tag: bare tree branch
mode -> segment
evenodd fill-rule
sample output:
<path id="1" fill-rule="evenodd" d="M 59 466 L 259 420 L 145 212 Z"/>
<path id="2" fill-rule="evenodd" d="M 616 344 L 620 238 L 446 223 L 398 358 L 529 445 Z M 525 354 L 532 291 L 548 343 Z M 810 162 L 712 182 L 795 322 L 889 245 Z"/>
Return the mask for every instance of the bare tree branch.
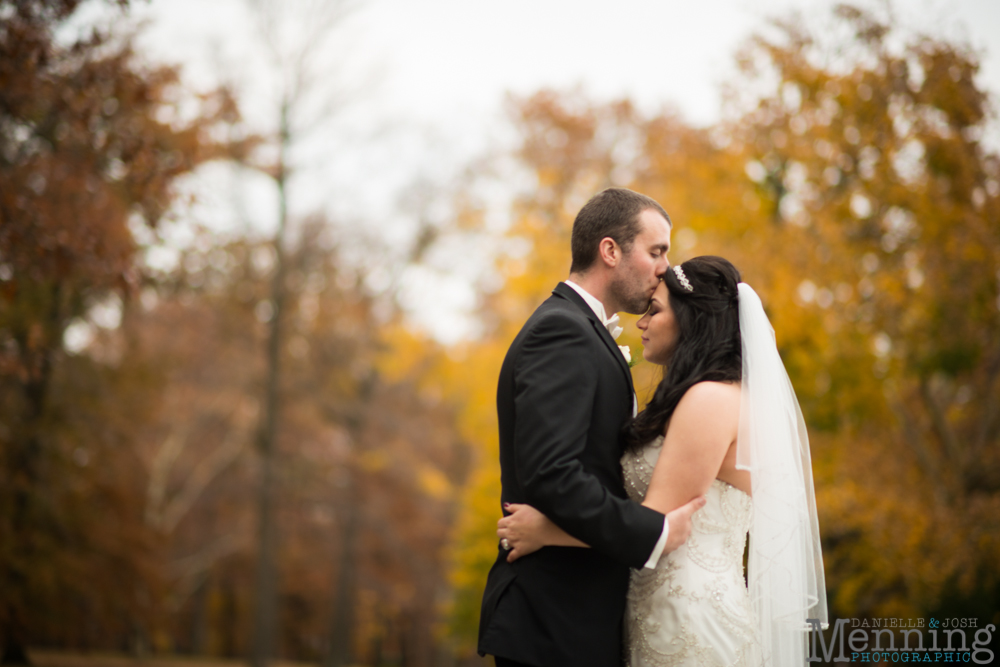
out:
<path id="1" fill-rule="evenodd" d="M 180 521 L 194 505 L 206 487 L 242 455 L 245 450 L 249 438 L 246 428 L 233 428 L 228 431 L 221 445 L 197 465 L 186 481 L 180 492 L 166 505 L 161 514 L 159 527 L 166 532 L 171 534 Z"/>
<path id="2" fill-rule="evenodd" d="M 919 386 L 921 397 L 927 409 L 934 430 L 942 444 L 947 455 L 952 460 L 954 468 L 959 469 L 963 466 L 964 459 L 959 442 L 944 413 L 944 409 L 940 404 L 934 393 L 931 380 L 927 378 L 921 378 Z"/>
<path id="3" fill-rule="evenodd" d="M 145 517 L 147 524 L 159 528 L 162 524 L 167 484 L 175 462 L 185 446 L 188 428 L 174 428 L 168 435 L 161 446 L 157 451 L 151 464 L 147 494 L 147 503 Z"/>
<path id="4" fill-rule="evenodd" d="M 973 444 L 970 454 L 970 462 L 975 462 L 985 448 L 997 438 L 1000 433 L 1000 410 L 988 409 L 984 412 L 977 439 Z M 982 404 L 988 406 L 994 406 L 1000 403 L 1000 387 L 998 381 L 1000 377 L 1000 346 L 998 346 L 986 368 L 986 380 L 984 384 L 986 389 Z"/>
<path id="5" fill-rule="evenodd" d="M 940 467 L 933 452 L 917 427 L 916 420 L 911 416 L 903 403 L 898 397 L 887 401 L 895 414 L 902 429 L 904 438 L 916 455 L 918 464 L 933 487 L 936 500 L 941 504 L 948 504 L 952 497 L 940 474 Z"/>
<path id="6" fill-rule="evenodd" d="M 150 468 L 145 519 L 148 524 L 165 533 L 171 533 L 182 518 L 194 505 L 206 487 L 222 472 L 240 456 L 248 439 L 246 422 L 255 411 L 248 400 L 244 399 L 231 411 L 230 420 L 234 424 L 227 432 L 221 445 L 198 463 L 178 493 L 168 498 L 167 487 L 176 462 L 188 443 L 191 429 L 190 425 L 172 430 L 156 453 Z M 207 412 L 213 412 L 214 408 L 210 407 Z"/>

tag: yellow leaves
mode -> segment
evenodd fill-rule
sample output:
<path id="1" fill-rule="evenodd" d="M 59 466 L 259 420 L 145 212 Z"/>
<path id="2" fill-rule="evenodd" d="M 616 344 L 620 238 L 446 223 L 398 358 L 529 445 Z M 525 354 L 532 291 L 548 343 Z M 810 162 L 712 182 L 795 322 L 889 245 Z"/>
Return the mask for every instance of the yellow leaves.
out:
<path id="1" fill-rule="evenodd" d="M 383 450 L 370 450 L 361 453 L 358 457 L 358 463 L 362 469 L 369 473 L 378 472 L 386 468 L 390 462 L 389 454 Z"/>
<path id="2" fill-rule="evenodd" d="M 559 183 L 561 180 L 562 175 L 558 169 L 553 166 L 544 168 L 538 170 L 537 174 L 538 184 L 540 188 L 546 189 L 551 188 Z"/>
<path id="3" fill-rule="evenodd" d="M 447 353 L 429 346 L 419 337 L 402 330 L 391 330 L 386 337 L 387 352 L 379 362 L 381 370 L 393 377 L 405 377 L 416 380 L 420 387 L 439 392 L 443 399 L 458 407 L 456 425 L 461 438 L 475 444 L 473 472 L 463 489 L 456 489 L 440 469 L 424 464 L 416 464 L 416 478 L 421 492 L 438 500 L 455 499 L 459 510 L 448 549 L 451 565 L 449 577 L 456 594 L 449 605 L 450 633 L 457 642 L 459 652 L 471 655 L 474 651 L 482 587 L 496 548 L 495 523 L 499 516 L 499 474 L 495 397 L 496 379 L 511 336 L 505 323 L 496 333 L 494 338 L 454 348 Z"/>
<path id="4" fill-rule="evenodd" d="M 450 633 L 457 642 L 459 652 L 471 656 L 475 650 L 481 600 L 486 574 L 496 558 L 497 551 L 496 522 L 501 516 L 499 504 L 500 493 L 499 461 L 494 457 L 481 458 L 475 472 L 462 495 L 460 506 L 462 510 L 458 517 L 450 547 L 452 567 L 449 580 L 455 593 L 447 612 L 450 622 Z M 496 450 L 495 441 L 491 449 Z"/>
<path id="5" fill-rule="evenodd" d="M 417 477 L 419 485 L 422 491 L 429 496 L 437 500 L 442 501 L 449 499 L 454 493 L 453 486 L 445 475 L 439 469 L 425 465 L 420 467 L 417 473 Z"/>
<path id="6" fill-rule="evenodd" d="M 433 362 L 427 355 L 434 349 L 424 336 L 398 322 L 390 325 L 382 330 L 380 334 L 380 341 L 383 345 L 383 349 L 376 359 L 376 366 L 379 372 L 390 382 L 397 382 L 412 376 L 419 371 L 421 366 Z"/>

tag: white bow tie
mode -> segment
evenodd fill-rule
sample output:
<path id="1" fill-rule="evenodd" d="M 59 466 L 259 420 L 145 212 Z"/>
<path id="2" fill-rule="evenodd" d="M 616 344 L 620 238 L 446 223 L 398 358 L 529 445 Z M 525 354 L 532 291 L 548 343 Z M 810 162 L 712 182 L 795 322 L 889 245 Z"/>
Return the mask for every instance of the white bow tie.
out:
<path id="1" fill-rule="evenodd" d="M 613 339 L 617 340 L 623 330 L 622 327 L 617 326 L 619 322 L 619 316 L 617 313 L 603 323 L 605 327 L 606 327 Z"/>

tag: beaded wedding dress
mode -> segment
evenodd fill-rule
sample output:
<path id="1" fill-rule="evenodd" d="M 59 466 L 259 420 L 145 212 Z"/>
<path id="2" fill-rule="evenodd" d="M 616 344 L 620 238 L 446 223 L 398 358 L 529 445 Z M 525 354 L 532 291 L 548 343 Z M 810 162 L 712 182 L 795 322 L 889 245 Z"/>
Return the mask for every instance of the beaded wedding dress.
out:
<path id="1" fill-rule="evenodd" d="M 760 640 L 744 577 L 743 556 L 752 514 L 752 501 L 746 493 L 716 478 L 706 494 L 707 505 L 693 515 L 691 536 L 680 548 L 662 557 L 655 569 L 632 570 L 625 619 L 625 648 L 627 664 L 631 667 L 758 667 L 762 664 Z M 642 502 L 664 441 L 661 436 L 637 452 L 626 453 L 622 460 L 626 490 L 632 500 Z"/>

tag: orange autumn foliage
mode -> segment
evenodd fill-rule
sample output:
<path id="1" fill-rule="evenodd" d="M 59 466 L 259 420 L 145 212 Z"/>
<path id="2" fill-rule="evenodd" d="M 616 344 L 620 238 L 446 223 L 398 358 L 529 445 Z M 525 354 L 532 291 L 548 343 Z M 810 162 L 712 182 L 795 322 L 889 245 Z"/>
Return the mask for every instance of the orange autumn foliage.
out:
<path id="1" fill-rule="evenodd" d="M 608 185 L 628 186 L 660 200 L 674 221 L 672 262 L 703 253 L 729 257 L 761 294 L 810 427 L 832 615 L 839 616 L 914 616 L 956 612 L 996 622 L 1000 585 L 995 565 L 1000 559 L 1000 422 L 995 409 L 1000 394 L 1000 159 L 980 141 L 991 118 L 987 95 L 975 84 L 976 56 L 962 45 L 902 34 L 886 19 L 845 6 L 830 18 L 851 41 L 829 43 L 799 23 L 778 23 L 776 38 L 753 38 L 740 55 L 741 75 L 733 84 L 731 119 L 707 129 L 693 128 L 669 112 L 646 118 L 626 101 L 597 105 L 576 94 L 539 93 L 515 103 L 511 117 L 522 138 L 517 157 L 534 184 L 512 207 L 508 237 L 521 241 L 526 252 L 497 261 L 504 287 L 484 300 L 484 315 L 497 325 L 483 344 L 483 384 L 495 379 L 504 350 L 519 326 L 569 269 L 568 240 L 574 214 L 590 195 Z M 454 631 L 472 651 L 482 583 L 495 550 L 499 474 L 490 397 L 466 402 L 466 412 L 479 415 L 480 464 L 466 498 L 456 543 Z M 647 363 L 633 369 L 640 394 L 659 378 Z M 625 343 L 636 347 L 635 331 L 626 324 Z"/>

